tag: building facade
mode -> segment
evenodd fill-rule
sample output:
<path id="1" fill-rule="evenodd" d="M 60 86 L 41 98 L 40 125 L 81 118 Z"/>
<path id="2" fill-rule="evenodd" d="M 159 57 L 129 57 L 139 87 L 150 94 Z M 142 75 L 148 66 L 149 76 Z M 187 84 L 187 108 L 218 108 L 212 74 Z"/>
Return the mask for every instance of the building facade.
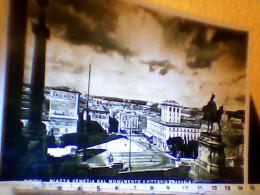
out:
<path id="1" fill-rule="evenodd" d="M 79 108 L 80 93 L 76 91 L 72 91 L 72 90 L 68 88 L 64 89 L 45 87 L 44 91 L 44 95 L 45 99 L 44 100 L 42 112 L 42 123 L 44 123 L 46 127 L 47 133 L 54 136 L 59 137 L 65 134 L 74 133 L 77 131 L 78 110 Z M 24 127 L 28 127 L 28 121 L 30 105 L 30 101 L 29 96 L 30 98 L 31 89 L 29 84 L 24 84 L 23 88 L 23 92 L 21 108 L 22 110 L 21 120 L 23 123 Z"/>
<path id="2" fill-rule="evenodd" d="M 91 120 L 94 121 L 98 122 L 106 132 L 108 132 L 109 126 L 109 117 L 110 113 L 109 110 L 106 109 L 100 106 L 98 108 L 92 107 L 89 111 L 89 115 Z"/>
<path id="3" fill-rule="evenodd" d="M 180 123 L 181 121 L 181 119 L 182 107 L 178 105 L 175 101 L 166 101 L 161 104 L 161 120 L 167 123 Z"/>
<path id="4" fill-rule="evenodd" d="M 122 112 L 118 115 L 120 116 L 119 123 L 119 129 L 120 133 L 124 133 L 128 134 L 133 133 L 139 133 L 139 116 L 134 112 L 128 112 L 124 111 L 126 112 Z"/>
<path id="5" fill-rule="evenodd" d="M 188 111 L 187 108 L 181 106 L 174 101 L 166 101 L 161 104 L 161 116 L 147 116 L 147 127 L 145 132 L 148 136 L 152 136 L 152 140 L 155 145 L 161 150 L 168 150 L 167 143 L 167 139 L 174 137 L 180 137 L 186 142 L 193 140 L 197 140 L 200 135 L 200 125 L 199 121 L 200 117 L 200 112 L 196 113 L 195 111 L 193 114 L 196 114 L 198 121 L 190 121 L 186 119 L 192 118 L 189 113 L 189 109 Z"/>
<path id="6" fill-rule="evenodd" d="M 50 89 L 49 98 L 49 129 L 48 134 L 53 134 L 58 137 L 59 137 L 65 134 L 76 133 L 77 131 L 78 112 L 79 110 L 79 98 L 80 96 L 78 92 L 68 91 L 56 89 Z"/>

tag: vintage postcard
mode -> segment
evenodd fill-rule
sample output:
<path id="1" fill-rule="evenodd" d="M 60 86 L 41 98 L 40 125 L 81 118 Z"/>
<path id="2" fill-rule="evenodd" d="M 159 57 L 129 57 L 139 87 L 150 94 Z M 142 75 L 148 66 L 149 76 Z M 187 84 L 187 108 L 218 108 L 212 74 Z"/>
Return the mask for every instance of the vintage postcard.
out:
<path id="1" fill-rule="evenodd" d="M 12 154 L 17 154 L 13 172 L 5 174 L 7 178 L 20 179 L 71 179 L 134 180 L 138 181 L 149 180 L 160 180 L 183 181 L 191 183 L 244 183 L 244 157 L 246 98 L 247 46 L 248 36 L 247 32 L 230 29 L 201 22 L 147 7 L 141 4 L 120 0 L 66 1 L 62 0 L 48 1 L 37 1 L 29 0 L 26 36 L 25 65 L 19 116 L 17 143 L 19 147 Z"/>

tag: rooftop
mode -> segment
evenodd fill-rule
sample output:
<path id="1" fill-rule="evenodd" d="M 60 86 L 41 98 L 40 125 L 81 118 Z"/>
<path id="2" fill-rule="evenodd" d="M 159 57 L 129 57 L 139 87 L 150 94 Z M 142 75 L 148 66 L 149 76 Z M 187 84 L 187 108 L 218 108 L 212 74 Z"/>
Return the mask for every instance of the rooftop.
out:
<path id="1" fill-rule="evenodd" d="M 165 126 L 172 127 L 180 127 L 191 128 L 195 128 L 199 129 L 200 127 L 200 125 L 192 123 L 186 123 L 188 122 L 182 123 L 184 122 L 180 123 L 168 122 L 162 121 L 160 117 L 154 117 L 148 116 L 147 119 L 161 124 Z"/>
<path id="2" fill-rule="evenodd" d="M 170 106 L 176 106 L 180 107 L 182 106 L 175 101 L 173 100 L 165 100 L 167 101 L 163 101 L 161 104 L 161 105 Z"/>

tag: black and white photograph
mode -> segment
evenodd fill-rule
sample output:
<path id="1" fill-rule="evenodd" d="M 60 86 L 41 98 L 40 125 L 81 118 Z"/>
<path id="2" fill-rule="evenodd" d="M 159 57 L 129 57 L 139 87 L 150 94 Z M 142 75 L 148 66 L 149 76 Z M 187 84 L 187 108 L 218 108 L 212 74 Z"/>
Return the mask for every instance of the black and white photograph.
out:
<path id="1" fill-rule="evenodd" d="M 110 0 L 29 0 L 26 6 L 26 20 L 22 23 L 25 30 L 22 39 L 17 38 L 15 31 L 9 39 L 24 42 L 24 50 L 17 50 L 7 53 L 11 59 L 24 62 L 23 70 L 20 74 L 22 80 L 16 84 L 16 90 L 10 88 L 7 97 L 8 112 L 5 113 L 5 133 L 3 147 L 3 179 L 13 180 L 32 179 L 41 179 L 46 180 L 58 178 L 73 179 L 95 179 L 166 180 L 185 181 L 191 183 L 244 183 L 244 149 L 246 121 L 247 77 L 247 48 L 248 36 L 246 32 L 203 22 L 167 11 L 148 6 L 142 1 Z"/>

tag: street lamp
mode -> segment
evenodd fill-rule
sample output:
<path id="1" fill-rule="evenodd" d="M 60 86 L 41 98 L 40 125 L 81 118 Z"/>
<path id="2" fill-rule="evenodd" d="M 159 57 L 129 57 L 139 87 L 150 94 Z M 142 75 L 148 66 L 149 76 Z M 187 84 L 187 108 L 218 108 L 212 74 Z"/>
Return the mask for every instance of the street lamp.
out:
<path id="1" fill-rule="evenodd" d="M 129 146 L 129 169 L 131 172 L 131 135 L 132 131 L 131 133 L 131 127 L 129 131 L 130 136 L 129 143 L 130 141 Z"/>

